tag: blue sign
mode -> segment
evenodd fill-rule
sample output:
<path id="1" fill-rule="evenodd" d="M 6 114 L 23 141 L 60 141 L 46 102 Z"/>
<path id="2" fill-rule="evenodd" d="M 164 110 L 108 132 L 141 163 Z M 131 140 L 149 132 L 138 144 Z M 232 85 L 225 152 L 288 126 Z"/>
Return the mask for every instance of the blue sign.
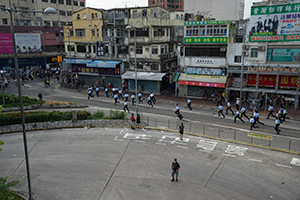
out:
<path id="1" fill-rule="evenodd" d="M 101 42 L 97 42 L 97 56 L 104 56 L 104 50 L 103 43 Z"/>

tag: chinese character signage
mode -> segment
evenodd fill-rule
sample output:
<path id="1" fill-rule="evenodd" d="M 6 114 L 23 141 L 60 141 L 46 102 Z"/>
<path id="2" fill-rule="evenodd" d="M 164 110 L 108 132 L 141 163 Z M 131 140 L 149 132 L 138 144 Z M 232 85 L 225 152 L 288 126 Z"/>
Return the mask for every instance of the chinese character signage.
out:
<path id="1" fill-rule="evenodd" d="M 12 38 L 10 33 L 1 33 L 0 36 L 0 54 L 7 53 L 13 53 L 13 51 Z"/>
<path id="2" fill-rule="evenodd" d="M 208 68 L 192 67 L 186 67 L 186 74 L 191 74 L 208 75 L 225 76 L 225 69 L 217 68 Z"/>
<path id="3" fill-rule="evenodd" d="M 104 50 L 103 43 L 101 42 L 97 42 L 97 56 L 104 56 Z"/>
<path id="4" fill-rule="evenodd" d="M 279 78 L 278 87 L 293 87 L 293 88 L 297 87 L 298 76 L 290 76 L 280 75 Z M 276 75 L 259 75 L 259 85 L 262 86 L 269 86 L 276 87 Z M 247 81 L 247 85 L 256 85 L 256 74 L 248 74 Z"/>
<path id="5" fill-rule="evenodd" d="M 41 41 L 41 37 L 40 33 L 15 33 L 15 39 L 16 43 L 17 53 L 42 53 Z"/>
<path id="6" fill-rule="evenodd" d="M 115 75 L 119 76 L 120 74 L 120 66 L 118 65 L 114 68 L 106 68 L 90 67 L 86 67 L 86 65 L 84 64 L 72 64 L 72 72 L 75 73 L 86 73 L 98 75 Z"/>
<path id="7" fill-rule="evenodd" d="M 187 44 L 193 44 L 210 43 L 227 43 L 228 39 L 227 37 L 185 37 L 184 39 L 184 43 Z"/>
<path id="8" fill-rule="evenodd" d="M 295 4 L 289 4 L 269 6 L 251 7 L 251 18 L 250 25 L 248 29 L 249 33 L 249 42 L 267 42 L 300 41 L 300 3 Z"/>
<path id="9" fill-rule="evenodd" d="M 268 55 L 268 61 L 286 62 L 300 62 L 300 49 L 272 49 L 272 58 L 270 59 Z"/>
<path id="10" fill-rule="evenodd" d="M 219 21 L 213 20 L 211 21 L 185 21 L 184 24 L 185 25 L 189 26 L 194 25 L 206 25 L 210 24 L 208 25 L 219 24 L 229 24 L 230 21 L 226 20 Z"/>

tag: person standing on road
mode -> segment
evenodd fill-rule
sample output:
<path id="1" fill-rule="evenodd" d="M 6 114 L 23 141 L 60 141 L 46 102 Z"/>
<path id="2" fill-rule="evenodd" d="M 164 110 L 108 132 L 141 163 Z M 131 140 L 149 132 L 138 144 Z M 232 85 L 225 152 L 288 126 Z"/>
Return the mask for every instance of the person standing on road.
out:
<path id="1" fill-rule="evenodd" d="M 116 94 L 113 96 L 115 101 L 115 106 L 118 102 L 119 104 L 118 98 L 118 94 Z"/>
<path id="2" fill-rule="evenodd" d="M 131 97 L 132 101 L 132 105 L 134 105 L 135 101 L 135 95 L 133 93 Z"/>
<path id="3" fill-rule="evenodd" d="M 222 117 L 223 116 L 224 119 L 225 117 L 225 115 L 223 113 L 223 107 L 221 103 L 218 108 L 219 109 L 218 114 L 219 117 L 221 113 Z"/>
<path id="4" fill-rule="evenodd" d="M 244 115 L 249 121 L 249 117 L 244 113 L 246 113 L 246 109 L 243 105 L 241 111 L 241 120 Z"/>
<path id="5" fill-rule="evenodd" d="M 255 126 L 255 120 L 253 116 L 251 116 L 250 121 L 250 130 L 252 130 L 252 128 L 259 128 L 259 126 Z"/>
<path id="6" fill-rule="evenodd" d="M 178 178 L 180 166 L 180 164 L 178 163 L 176 158 L 175 157 L 173 163 L 172 161 L 171 170 L 172 170 L 171 174 L 172 178 L 171 182 L 174 182 L 175 181 L 174 176 L 175 174 L 176 176 L 176 182 L 178 182 Z"/>
<path id="7" fill-rule="evenodd" d="M 234 123 L 236 123 L 236 118 L 237 118 L 244 123 L 243 119 L 242 121 L 240 114 L 241 115 L 238 109 L 236 112 L 236 115 L 234 119 Z"/>
<path id="8" fill-rule="evenodd" d="M 280 123 L 279 119 L 278 118 L 277 116 L 275 120 L 275 125 L 274 129 L 276 130 L 277 134 L 280 134 L 281 130 L 279 129 Z"/>
<path id="9" fill-rule="evenodd" d="M 192 110 L 191 104 L 192 102 L 188 97 L 187 103 L 187 107 L 191 110 Z"/>
<path id="10" fill-rule="evenodd" d="M 136 120 L 137 128 L 141 128 L 141 118 L 139 114 L 137 114 Z"/>
<path id="11" fill-rule="evenodd" d="M 125 100 L 124 105 L 123 109 L 125 113 L 127 109 L 128 113 L 130 113 L 130 112 L 128 108 L 127 102 Z"/>
<path id="12" fill-rule="evenodd" d="M 234 114 L 234 113 L 231 108 L 231 104 L 228 100 L 227 102 L 226 115 L 228 115 L 228 111 L 229 109 L 232 113 L 233 116 Z"/>
<path id="13" fill-rule="evenodd" d="M 180 140 L 183 141 L 183 140 L 184 126 L 182 122 L 181 124 L 178 128 L 178 131 L 180 135 Z"/>
<path id="14" fill-rule="evenodd" d="M 139 103 L 143 103 L 142 98 L 141 100 L 142 96 L 142 93 L 140 91 L 138 94 Z"/>
<path id="15" fill-rule="evenodd" d="M 150 95 L 149 95 L 147 99 L 148 99 L 147 104 L 148 102 L 148 105 L 153 107 L 153 106 Z"/>
<path id="16" fill-rule="evenodd" d="M 271 104 L 270 104 L 268 109 L 269 113 L 267 118 L 265 119 L 269 119 L 270 116 L 272 116 L 276 118 L 277 117 L 273 114 L 274 108 Z"/>

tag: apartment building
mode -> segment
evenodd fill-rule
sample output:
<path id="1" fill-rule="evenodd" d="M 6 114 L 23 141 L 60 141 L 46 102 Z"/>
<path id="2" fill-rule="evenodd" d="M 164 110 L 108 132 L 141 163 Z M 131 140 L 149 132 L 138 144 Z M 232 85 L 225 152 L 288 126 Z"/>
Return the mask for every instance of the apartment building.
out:
<path id="1" fill-rule="evenodd" d="M 148 6 L 151 7 L 155 6 L 159 6 L 166 9 L 170 11 L 184 11 L 184 1 L 186 0 L 148 0 Z"/>

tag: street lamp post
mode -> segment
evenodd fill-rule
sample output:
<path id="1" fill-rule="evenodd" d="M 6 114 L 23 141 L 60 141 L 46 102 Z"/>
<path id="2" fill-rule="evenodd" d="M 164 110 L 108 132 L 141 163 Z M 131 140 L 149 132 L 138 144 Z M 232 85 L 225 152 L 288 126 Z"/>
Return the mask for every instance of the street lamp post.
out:
<path id="1" fill-rule="evenodd" d="M 27 173 L 27 177 L 29 194 L 29 200 L 33 200 L 31 188 L 29 160 L 28 151 L 27 140 L 26 135 L 25 122 L 23 106 L 22 98 L 21 85 L 20 80 L 19 67 L 17 55 L 16 50 L 16 44 L 14 35 L 14 31 L 13 18 L 12 13 L 15 12 L 31 12 L 49 14 L 56 14 L 56 10 L 53 8 L 46 8 L 45 11 L 33 11 L 12 9 L 11 0 L 9 0 L 9 7 L 10 8 L 4 9 L 10 13 L 10 29 L 11 33 L 12 41 L 14 56 L 14 60 L 15 68 L 17 79 L 18 92 L 20 105 L 21 117 L 22 123 L 23 137 L 25 156 Z"/>
<path id="2" fill-rule="evenodd" d="M 137 92 L 137 66 L 136 51 L 136 29 L 131 27 L 132 26 L 126 26 L 126 29 L 129 30 L 133 30 L 134 32 L 134 44 L 135 60 L 135 94 L 136 92 L 135 98 L 138 99 Z M 138 103 L 136 100 L 136 117 L 138 114 Z"/>
<path id="3" fill-rule="evenodd" d="M 240 81 L 240 98 L 239 96 L 240 100 L 239 109 L 241 109 L 242 105 L 242 98 L 243 86 L 244 66 L 245 46 L 245 42 L 246 36 L 245 38 L 246 31 L 244 26 L 240 27 L 239 26 L 239 30 L 243 30 L 243 40 L 242 55 L 242 64 L 241 68 Z"/>

